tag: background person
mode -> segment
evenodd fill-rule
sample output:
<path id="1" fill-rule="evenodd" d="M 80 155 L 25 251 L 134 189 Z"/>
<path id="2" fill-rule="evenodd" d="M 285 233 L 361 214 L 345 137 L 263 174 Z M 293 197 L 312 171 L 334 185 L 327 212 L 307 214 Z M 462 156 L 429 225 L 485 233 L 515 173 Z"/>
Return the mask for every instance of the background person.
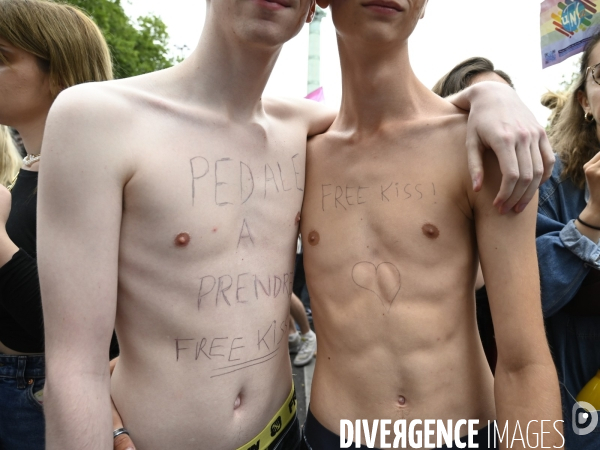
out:
<path id="1" fill-rule="evenodd" d="M 315 332 L 311 329 L 305 308 L 302 302 L 294 292 L 291 296 L 290 313 L 291 317 L 290 332 L 288 339 L 290 354 L 296 354 L 292 364 L 298 367 L 305 366 L 311 362 L 317 351 L 317 338 Z M 296 330 L 294 321 L 298 324 L 300 331 Z"/>
<path id="2" fill-rule="evenodd" d="M 16 128 L 22 137 L 27 154 L 12 191 L 12 197 L 4 187 L 0 191 L 0 448 L 7 450 L 44 449 L 43 387 L 45 379 L 43 319 L 36 259 L 36 210 L 38 171 L 44 127 L 49 110 L 59 92 L 72 85 L 89 81 L 99 81 L 111 78 L 112 72 L 109 52 L 101 33 L 91 19 L 74 7 L 43 0 L 1 0 L 0 5 L 0 123 Z"/>
<path id="3" fill-rule="evenodd" d="M 560 95 L 553 99 L 546 95 L 543 101 L 558 108 L 548 135 L 558 156 L 552 176 L 541 188 L 536 231 L 541 283 L 542 300 L 548 337 L 561 383 L 566 448 L 576 450 L 591 450 L 600 448 L 600 427 L 587 435 L 577 435 L 573 425 L 574 398 L 600 367 L 600 223 L 600 115 L 600 33 L 590 40 L 582 57 L 578 76 L 561 110 L 562 99 Z"/>

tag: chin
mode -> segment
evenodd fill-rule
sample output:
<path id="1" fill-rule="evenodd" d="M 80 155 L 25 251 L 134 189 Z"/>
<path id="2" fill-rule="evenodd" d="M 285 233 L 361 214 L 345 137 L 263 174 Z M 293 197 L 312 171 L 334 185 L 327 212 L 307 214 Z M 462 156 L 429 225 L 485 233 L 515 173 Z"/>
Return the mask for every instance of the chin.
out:
<path id="1" fill-rule="evenodd" d="M 271 22 L 260 21 L 260 23 L 249 24 L 245 24 L 243 28 L 238 34 L 244 41 L 261 46 L 270 47 L 275 47 L 283 45 L 290 40 L 297 34 L 298 34 L 301 28 L 292 33 L 290 30 L 291 26 L 283 26 L 279 24 Z"/>

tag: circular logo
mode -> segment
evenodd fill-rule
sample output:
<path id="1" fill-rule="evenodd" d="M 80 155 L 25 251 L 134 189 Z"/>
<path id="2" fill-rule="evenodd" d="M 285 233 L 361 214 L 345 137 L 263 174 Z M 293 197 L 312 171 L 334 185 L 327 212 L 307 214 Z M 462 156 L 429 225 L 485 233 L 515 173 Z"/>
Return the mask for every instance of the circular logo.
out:
<path id="1" fill-rule="evenodd" d="M 564 10 L 563 9 L 561 20 L 563 28 L 567 31 L 573 33 L 577 32 L 581 24 L 582 19 L 585 15 L 585 7 L 580 1 L 576 1 L 568 5 Z"/>

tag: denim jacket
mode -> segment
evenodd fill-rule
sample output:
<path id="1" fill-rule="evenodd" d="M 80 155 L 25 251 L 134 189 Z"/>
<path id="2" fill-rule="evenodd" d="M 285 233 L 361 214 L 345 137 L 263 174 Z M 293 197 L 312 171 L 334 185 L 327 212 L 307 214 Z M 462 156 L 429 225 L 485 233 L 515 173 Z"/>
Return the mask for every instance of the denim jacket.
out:
<path id="1" fill-rule="evenodd" d="M 600 450 L 600 425 L 591 434 L 583 436 L 576 435 L 573 430 L 572 409 L 575 403 L 574 398 L 600 368 L 600 317 L 573 315 L 561 310 L 575 295 L 592 268 L 600 270 L 600 246 L 581 234 L 576 227 L 574 221 L 585 207 L 589 198 L 589 191 L 577 188 L 570 179 L 561 179 L 563 165 L 558 157 L 552 176 L 540 189 L 536 236 L 536 240 L 541 280 L 542 302 L 549 342 L 558 371 L 563 399 L 563 413 L 567 448 L 576 450 Z"/>

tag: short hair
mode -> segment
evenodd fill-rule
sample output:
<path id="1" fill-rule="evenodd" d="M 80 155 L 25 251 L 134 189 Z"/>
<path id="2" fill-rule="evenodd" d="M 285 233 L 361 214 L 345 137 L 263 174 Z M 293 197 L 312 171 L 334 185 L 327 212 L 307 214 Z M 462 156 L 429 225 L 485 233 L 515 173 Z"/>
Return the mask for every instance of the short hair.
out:
<path id="1" fill-rule="evenodd" d="M 456 66 L 448 73 L 441 78 L 432 89 L 435 93 L 444 98 L 461 91 L 470 86 L 473 78 L 478 75 L 488 73 L 494 73 L 499 76 L 509 84 L 513 89 L 514 86 L 510 76 L 503 71 L 495 69 L 494 64 L 489 59 L 482 57 L 473 57 L 462 62 Z"/>
<path id="2" fill-rule="evenodd" d="M 0 184 L 8 187 L 14 180 L 20 168 L 22 160 L 14 144 L 10 133 L 8 127 L 0 125 Z"/>
<path id="3" fill-rule="evenodd" d="M 51 90 L 52 95 L 56 97 L 62 90 L 80 83 L 112 79 L 113 75 L 110 52 L 101 31 L 91 19 L 76 7 L 48 0 L 0 0 L 0 37 L 16 47 L 36 56 L 39 60 L 41 69 L 49 73 Z M 7 65 L 7 62 L 0 53 L 0 60 Z"/>

